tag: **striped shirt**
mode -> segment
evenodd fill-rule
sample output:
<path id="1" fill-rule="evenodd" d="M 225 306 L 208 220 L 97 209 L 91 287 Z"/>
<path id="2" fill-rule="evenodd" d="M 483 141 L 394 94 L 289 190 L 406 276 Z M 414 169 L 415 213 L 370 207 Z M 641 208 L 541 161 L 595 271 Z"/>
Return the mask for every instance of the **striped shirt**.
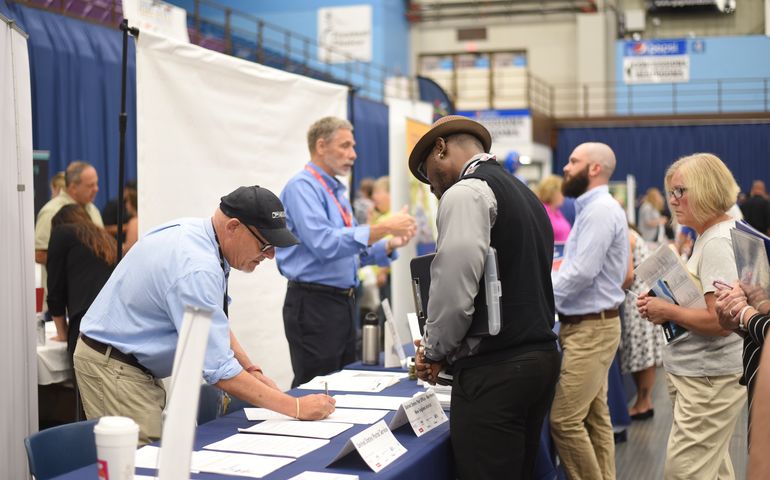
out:
<path id="1" fill-rule="evenodd" d="M 744 377 L 741 382 L 747 385 L 748 390 L 749 412 L 748 432 L 749 440 L 751 437 L 751 417 L 753 398 L 756 380 L 756 376 L 759 366 L 761 351 L 770 326 L 770 315 L 758 313 L 751 317 L 746 324 L 747 332 L 744 341 L 743 359 Z"/>

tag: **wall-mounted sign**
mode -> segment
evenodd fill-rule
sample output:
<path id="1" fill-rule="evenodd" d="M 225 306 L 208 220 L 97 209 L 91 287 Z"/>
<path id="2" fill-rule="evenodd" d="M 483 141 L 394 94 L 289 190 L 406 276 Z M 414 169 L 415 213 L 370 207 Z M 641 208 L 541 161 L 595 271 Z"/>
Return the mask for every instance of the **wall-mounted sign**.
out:
<path id="1" fill-rule="evenodd" d="M 625 42 L 623 63 L 624 75 L 624 83 L 629 84 L 662 83 L 680 83 L 689 81 L 690 67 L 690 60 L 687 50 L 687 41 L 682 39 L 674 40 L 659 40 L 631 41 Z"/>
<path id="2" fill-rule="evenodd" d="M 372 5 L 354 5 L 354 6 L 318 8 L 318 59 L 323 62 L 330 63 L 344 63 L 353 61 L 372 62 Z"/>

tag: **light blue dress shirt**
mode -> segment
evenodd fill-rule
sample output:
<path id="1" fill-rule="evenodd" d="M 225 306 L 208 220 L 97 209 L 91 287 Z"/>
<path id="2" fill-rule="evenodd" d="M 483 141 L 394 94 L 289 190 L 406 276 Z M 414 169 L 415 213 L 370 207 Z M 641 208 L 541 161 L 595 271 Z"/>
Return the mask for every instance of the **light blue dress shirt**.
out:
<path id="1" fill-rule="evenodd" d="M 619 203 L 610 195 L 607 185 L 602 185 L 588 191 L 575 200 L 576 219 L 565 246 L 564 259 L 559 270 L 552 276 L 556 310 L 560 313 L 568 315 L 595 313 L 618 307 L 625 297 L 622 286 L 629 264 L 629 239 L 627 222 L 625 213 Z"/>
<path id="2" fill-rule="evenodd" d="M 357 271 L 360 266 L 374 264 L 381 266 L 390 266 L 390 261 L 398 258 L 395 249 L 389 258 L 386 252 L 387 240 L 383 239 L 368 247 L 370 232 L 369 225 L 359 226 L 353 216 L 352 226 L 347 227 L 339 209 L 326 188 L 307 170 L 303 169 L 287 183 L 280 196 L 286 212 L 288 228 L 302 243 L 288 248 L 277 248 L 275 257 L 281 274 L 288 279 L 299 282 L 314 283 L 340 288 L 349 288 L 357 285 Z M 351 212 L 351 206 L 344 194 L 346 189 L 343 184 L 312 163 L 306 164 L 320 174 L 337 199 L 341 207 Z"/>
<path id="3" fill-rule="evenodd" d="M 171 376 L 175 351 L 186 305 L 213 311 L 212 320 L 203 368 L 203 377 L 210 385 L 235 376 L 243 370 L 230 347 L 229 322 L 223 311 L 223 303 L 225 288 L 225 275 L 231 269 L 225 259 L 223 272 L 211 220 L 207 218 L 189 218 L 176 220 L 158 227 L 148 233 L 135 245 L 118 265 L 82 320 L 80 331 L 89 337 L 114 347 L 124 353 L 132 354 L 158 378 Z"/>

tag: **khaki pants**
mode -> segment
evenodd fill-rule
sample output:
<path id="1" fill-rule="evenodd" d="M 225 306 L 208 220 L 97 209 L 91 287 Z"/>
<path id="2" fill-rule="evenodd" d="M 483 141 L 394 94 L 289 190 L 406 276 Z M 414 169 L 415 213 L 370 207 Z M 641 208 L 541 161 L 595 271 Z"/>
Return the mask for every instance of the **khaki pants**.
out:
<path id="1" fill-rule="evenodd" d="M 75 372 L 84 410 L 87 418 L 92 419 L 107 415 L 125 416 L 133 419 L 139 426 L 139 446 L 158 440 L 161 434 L 161 412 L 165 406 L 166 392 L 159 380 L 137 368 L 118 361 L 96 351 L 79 339 L 74 354 Z"/>
<path id="2" fill-rule="evenodd" d="M 561 325 L 559 339 L 563 352 L 560 378 L 557 387 L 550 418 L 552 436 L 567 475 L 572 480 L 615 480 L 614 437 L 607 401 L 608 372 L 618 347 L 621 329 L 619 317 L 600 320 L 589 320 L 578 323 Z"/>
<path id="3" fill-rule="evenodd" d="M 741 374 L 707 377 L 685 377 L 667 373 L 667 384 L 673 407 L 673 422 L 668 441 L 665 469 L 665 480 L 683 479 L 734 479 L 735 475 L 729 453 L 729 444 L 738 418 L 746 401 L 746 388 L 738 384 Z"/>

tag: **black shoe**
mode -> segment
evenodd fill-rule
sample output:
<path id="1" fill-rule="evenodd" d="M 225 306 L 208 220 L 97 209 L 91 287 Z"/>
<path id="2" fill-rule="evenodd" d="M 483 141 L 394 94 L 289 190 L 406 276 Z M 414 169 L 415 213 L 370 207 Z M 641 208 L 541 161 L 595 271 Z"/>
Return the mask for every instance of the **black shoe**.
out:
<path id="1" fill-rule="evenodd" d="M 654 408 L 653 410 L 652 408 L 644 412 L 641 412 L 636 414 L 630 415 L 631 420 L 646 420 L 652 418 L 654 415 Z"/>

